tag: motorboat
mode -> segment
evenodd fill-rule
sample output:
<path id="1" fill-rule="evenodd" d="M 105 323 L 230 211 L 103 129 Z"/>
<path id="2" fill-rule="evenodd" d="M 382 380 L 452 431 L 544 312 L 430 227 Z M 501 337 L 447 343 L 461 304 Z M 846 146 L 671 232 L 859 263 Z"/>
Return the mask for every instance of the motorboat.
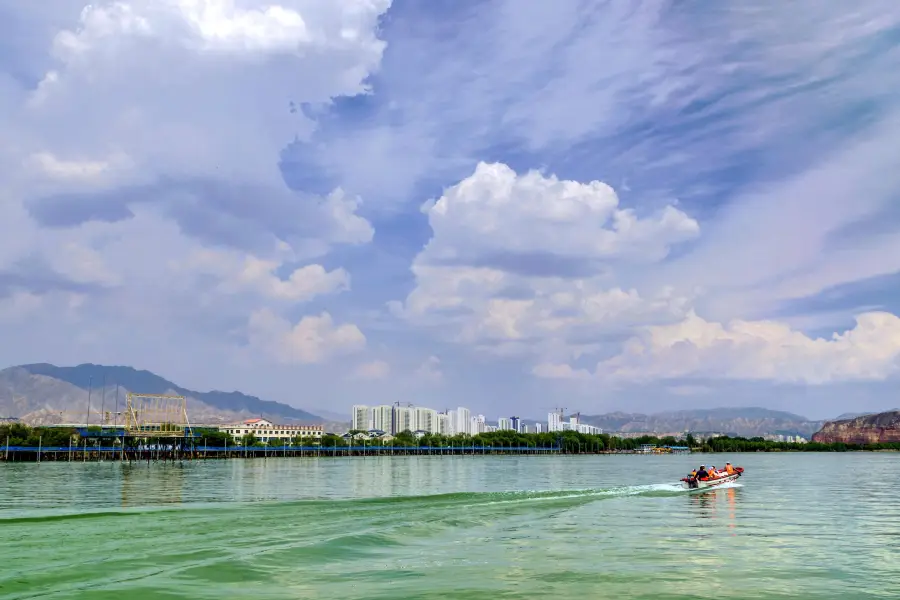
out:
<path id="1" fill-rule="evenodd" d="M 700 489 L 716 487 L 726 483 L 735 481 L 742 476 L 744 469 L 741 467 L 734 467 L 732 475 L 723 472 L 719 475 L 713 478 L 706 477 L 697 479 L 688 476 L 681 479 L 683 488 L 688 489 Z"/>

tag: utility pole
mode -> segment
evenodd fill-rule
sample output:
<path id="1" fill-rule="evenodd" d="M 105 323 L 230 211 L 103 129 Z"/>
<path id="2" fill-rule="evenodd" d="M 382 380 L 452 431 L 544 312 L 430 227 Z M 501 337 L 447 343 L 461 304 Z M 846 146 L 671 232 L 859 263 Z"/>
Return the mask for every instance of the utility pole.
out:
<path id="1" fill-rule="evenodd" d="M 87 412 L 86 417 L 85 432 L 87 436 L 87 430 L 89 426 L 90 409 L 92 389 L 92 374 L 89 378 L 89 393 L 87 405 Z"/>
<path id="2" fill-rule="evenodd" d="M 107 420 L 105 416 L 105 402 L 106 380 L 106 374 L 104 371 L 103 377 L 103 381 L 101 394 L 100 429 L 100 444 L 98 448 L 98 460 L 102 461 L 102 443 L 104 430 L 103 428 L 104 424 Z"/>

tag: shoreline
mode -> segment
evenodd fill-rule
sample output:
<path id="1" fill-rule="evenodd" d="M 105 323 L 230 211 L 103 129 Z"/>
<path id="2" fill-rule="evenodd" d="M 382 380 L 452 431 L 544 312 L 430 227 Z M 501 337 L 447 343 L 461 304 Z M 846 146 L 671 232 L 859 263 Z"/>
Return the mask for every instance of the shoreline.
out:
<path id="1" fill-rule="evenodd" d="M 713 450 L 701 449 L 692 452 L 650 453 L 633 450 L 592 450 L 570 451 L 564 448 L 509 447 L 453 447 L 433 448 L 411 447 L 273 447 L 195 448 L 182 451 L 159 449 L 135 451 L 119 447 L 93 448 L 76 447 L 66 448 L 56 448 L 20 447 L 0 448 L 0 464 L 54 462 L 120 462 L 124 463 L 147 462 L 170 462 L 220 460 L 303 458 L 310 459 L 336 458 L 417 457 L 427 456 L 431 457 L 548 456 L 592 456 L 615 455 L 648 456 L 673 456 L 758 453 L 809 454 L 857 452 L 874 453 L 900 453 L 900 449 L 886 448 L 802 449 Z"/>

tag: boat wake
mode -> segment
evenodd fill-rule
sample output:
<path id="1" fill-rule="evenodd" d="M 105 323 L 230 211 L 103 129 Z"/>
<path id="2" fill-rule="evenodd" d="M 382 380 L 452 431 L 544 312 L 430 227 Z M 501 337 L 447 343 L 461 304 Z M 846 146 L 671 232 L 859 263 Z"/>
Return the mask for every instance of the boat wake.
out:
<path id="1" fill-rule="evenodd" d="M 477 496 L 486 496 L 493 497 L 485 504 L 498 504 L 543 501 L 559 501 L 571 499 L 596 499 L 628 497 L 636 496 L 641 497 L 658 497 L 677 496 L 698 491 L 697 489 L 686 489 L 679 483 L 659 483 L 652 484 L 606 488 L 598 488 L 546 491 L 522 491 L 518 492 L 480 493 L 472 494 L 473 498 Z M 728 482 L 714 488 L 699 491 L 714 491 L 718 489 L 734 488 L 743 487 L 737 482 Z"/>

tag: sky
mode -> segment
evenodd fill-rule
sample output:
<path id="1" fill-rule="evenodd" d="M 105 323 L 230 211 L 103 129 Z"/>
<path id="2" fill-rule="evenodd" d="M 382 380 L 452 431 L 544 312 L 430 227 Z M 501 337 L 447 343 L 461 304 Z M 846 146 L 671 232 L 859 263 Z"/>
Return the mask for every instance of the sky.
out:
<path id="1" fill-rule="evenodd" d="M 465 406 L 492 419 L 513 414 L 537 418 L 558 407 L 587 414 L 759 405 L 816 418 L 897 407 L 900 347 L 900 4 L 886 0 L 857 2 L 700 1 L 386 0 L 0 0 L 0 364 L 93 362 L 145 368 L 191 389 L 237 390 L 301 407 L 348 413 L 350 405 L 401 402 L 440 409 Z"/>

